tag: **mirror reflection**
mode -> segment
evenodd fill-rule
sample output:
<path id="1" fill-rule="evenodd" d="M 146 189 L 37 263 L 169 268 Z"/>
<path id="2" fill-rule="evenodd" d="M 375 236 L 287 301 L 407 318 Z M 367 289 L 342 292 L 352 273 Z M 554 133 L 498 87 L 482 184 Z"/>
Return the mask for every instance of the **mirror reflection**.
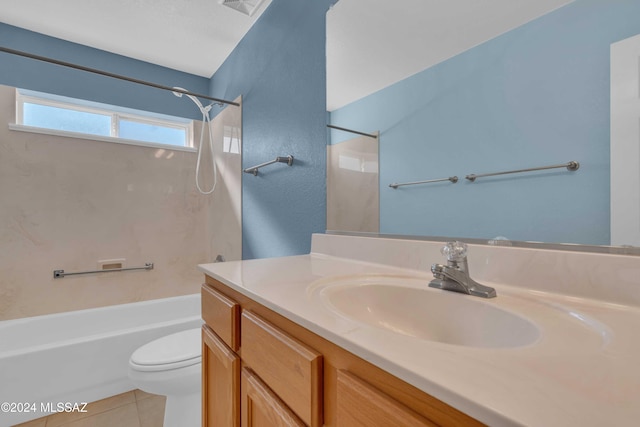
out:
<path id="1" fill-rule="evenodd" d="M 329 124 L 369 132 L 379 131 L 379 233 L 390 234 L 448 236 L 487 239 L 498 237 L 515 240 L 594 245 L 640 245 L 639 218 L 627 218 L 621 232 L 612 239 L 612 220 L 620 224 L 610 184 L 637 180 L 638 162 L 621 170 L 611 164 L 618 119 L 610 115 L 617 103 L 610 88 L 617 84 L 627 88 L 621 103 L 633 92 L 638 97 L 637 82 L 615 82 L 610 59 L 611 45 L 640 34 L 640 3 L 633 0 L 610 1 L 602 0 L 495 2 L 483 9 L 476 2 L 459 0 L 445 6 L 416 1 L 397 9 L 360 0 L 340 0 L 327 15 L 328 96 Z M 493 176 L 471 181 L 466 176 L 562 164 L 579 161 L 580 169 L 573 171 L 563 168 Z M 447 181 L 393 188 L 388 184 L 445 178 L 458 176 L 458 183 Z M 330 130 L 331 150 L 354 137 L 346 132 Z M 629 116 L 624 123 L 635 123 L 635 134 L 622 133 L 624 138 L 638 142 L 637 117 Z M 626 203 L 640 205 L 637 191 L 623 191 Z M 638 54 L 631 47 L 626 55 L 637 60 L 629 62 L 638 79 Z M 621 158 L 629 157 L 629 151 L 623 147 Z"/>
<path id="2" fill-rule="evenodd" d="M 369 135 L 355 137 L 337 144 L 331 144 L 327 146 L 327 229 L 340 231 L 379 232 L 379 188 L 378 135 Z"/>

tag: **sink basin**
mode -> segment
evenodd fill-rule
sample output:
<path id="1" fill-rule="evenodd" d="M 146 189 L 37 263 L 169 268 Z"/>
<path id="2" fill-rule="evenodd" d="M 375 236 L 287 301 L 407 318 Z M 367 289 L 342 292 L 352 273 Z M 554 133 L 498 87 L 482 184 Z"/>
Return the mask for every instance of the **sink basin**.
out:
<path id="1" fill-rule="evenodd" d="M 510 348 L 524 346 L 535 342 L 539 336 L 539 330 L 532 322 L 514 313 L 498 307 L 496 302 L 500 297 L 494 300 L 482 300 L 476 297 L 446 291 L 431 289 L 422 280 L 417 287 L 397 285 L 394 281 L 386 277 L 373 280 L 357 281 L 324 287 L 320 292 L 321 299 L 331 310 L 347 318 L 375 327 L 424 340 L 460 346 L 487 348 Z"/>

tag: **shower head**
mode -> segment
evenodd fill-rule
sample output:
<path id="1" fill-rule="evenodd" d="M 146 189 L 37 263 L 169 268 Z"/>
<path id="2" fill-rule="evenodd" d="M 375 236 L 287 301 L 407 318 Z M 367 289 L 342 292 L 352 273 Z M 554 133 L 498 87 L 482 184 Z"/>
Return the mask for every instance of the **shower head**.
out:
<path id="1" fill-rule="evenodd" d="M 173 94 L 178 97 L 183 97 L 181 96 L 185 95 L 189 98 L 198 106 L 202 112 L 205 108 L 202 104 L 199 99 L 192 95 L 183 93 L 181 92 L 172 91 Z M 177 89 L 182 91 L 186 91 L 186 89 L 179 87 L 173 87 L 173 89 Z"/>

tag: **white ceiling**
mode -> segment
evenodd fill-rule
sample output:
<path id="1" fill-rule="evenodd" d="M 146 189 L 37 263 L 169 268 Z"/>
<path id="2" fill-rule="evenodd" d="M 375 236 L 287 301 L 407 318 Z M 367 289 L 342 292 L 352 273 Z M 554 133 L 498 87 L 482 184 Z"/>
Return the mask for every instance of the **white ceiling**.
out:
<path id="1" fill-rule="evenodd" d="M 0 21 L 9 24 L 70 41 L 208 78 L 217 70 L 271 1 L 265 1 L 252 17 L 219 4 L 217 0 L 0 0 Z"/>
<path id="2" fill-rule="evenodd" d="M 574 0 L 340 0 L 327 14 L 327 109 L 331 111 L 379 90 L 521 25 Z"/>
<path id="3" fill-rule="evenodd" d="M 340 0 L 327 15 L 327 107 L 331 111 L 405 78 L 572 1 L 561 0 Z M 5 23 L 63 39 L 208 78 L 217 70 L 271 1 L 267 0 L 252 18 L 219 4 L 217 0 L 0 0 L 0 21 Z"/>

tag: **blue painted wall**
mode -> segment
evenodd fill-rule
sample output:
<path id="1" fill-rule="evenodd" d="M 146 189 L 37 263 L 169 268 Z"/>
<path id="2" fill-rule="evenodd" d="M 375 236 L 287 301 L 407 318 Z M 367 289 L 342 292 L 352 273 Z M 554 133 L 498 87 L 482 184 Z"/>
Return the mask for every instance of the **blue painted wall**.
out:
<path id="1" fill-rule="evenodd" d="M 381 233 L 390 233 L 489 238 L 501 235 L 516 240 L 608 244 L 610 240 L 609 218 L 609 44 L 640 33 L 640 0 L 578 0 L 570 4 L 363 99 L 331 113 L 331 124 L 367 131 L 380 130 Z M 464 175 L 563 163 L 578 160 L 582 168 L 573 174 L 565 170 L 482 179 L 472 183 L 465 180 Z M 390 189 L 389 183 L 447 177 L 453 175 L 461 177 L 459 184 L 442 183 Z M 332 131 L 333 143 L 345 136 Z"/>
<path id="2" fill-rule="evenodd" d="M 326 96 L 325 19 L 331 0 L 274 0 L 217 72 L 212 76 L 210 92 L 212 96 L 233 99 L 239 95 L 243 95 L 243 169 L 274 159 L 278 156 L 294 155 L 296 161 L 291 168 L 281 163 L 265 167 L 257 177 L 243 173 L 243 259 L 250 259 L 309 253 L 312 232 L 324 232 L 326 220 Z"/>
<path id="3" fill-rule="evenodd" d="M 178 99 L 169 92 L 136 84 L 13 55 L 0 51 L 0 84 L 28 89 L 149 111 L 197 119 L 201 119 L 201 115 L 197 108 L 186 98 Z M 195 93 L 208 94 L 209 79 L 160 66 L 40 34 L 0 22 L 0 45 L 5 47 L 105 71 L 172 87 L 177 86 L 186 88 Z"/>

